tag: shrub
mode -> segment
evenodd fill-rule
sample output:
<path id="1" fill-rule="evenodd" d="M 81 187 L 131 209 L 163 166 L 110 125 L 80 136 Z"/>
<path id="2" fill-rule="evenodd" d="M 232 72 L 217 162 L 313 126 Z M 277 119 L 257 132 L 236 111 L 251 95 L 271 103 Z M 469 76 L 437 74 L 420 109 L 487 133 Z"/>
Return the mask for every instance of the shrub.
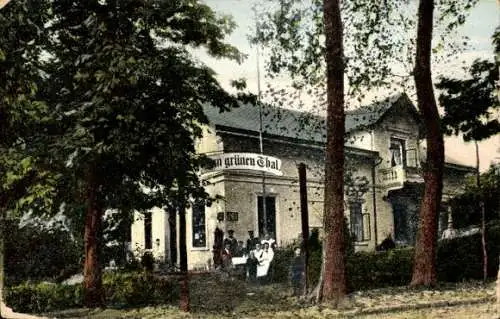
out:
<path id="1" fill-rule="evenodd" d="M 405 249 L 394 249 L 389 251 L 377 252 L 358 252 L 350 256 L 348 260 L 347 270 L 348 276 L 348 284 L 349 290 L 360 290 L 403 285 L 408 284 L 411 278 L 413 255 L 413 249 L 407 248 Z"/>
<path id="2" fill-rule="evenodd" d="M 347 263 L 348 287 L 350 291 L 378 288 L 392 286 L 398 286 L 410 284 L 413 266 L 413 248 L 403 248 L 380 252 L 359 252 L 348 255 Z M 483 279 L 483 259 L 480 233 L 475 235 L 440 241 L 438 245 L 437 258 L 438 281 L 453 282 L 474 279 Z M 487 239 L 487 249 L 489 261 L 488 270 L 489 277 L 495 277 L 498 271 L 498 258 L 500 251 L 500 225 L 492 224 L 488 226 Z M 287 280 L 287 273 L 294 251 L 289 247 L 276 252 L 275 259 L 275 281 L 283 282 Z M 319 278 L 322 258 L 321 245 L 315 242 L 311 245 L 316 249 L 310 251 L 308 273 L 309 283 L 311 287 L 315 285 Z"/>
<path id="3" fill-rule="evenodd" d="M 179 291 L 177 282 L 173 279 L 156 277 L 151 274 L 143 273 L 105 273 L 103 277 L 103 284 L 107 305 L 111 307 L 130 307 L 163 304 L 172 302 L 178 299 Z M 42 283 L 36 284 L 24 283 L 20 285 L 11 287 L 6 290 L 6 297 L 7 303 L 16 311 L 31 313 L 40 313 L 64 309 L 79 307 L 83 306 L 83 287 L 81 284 L 73 285 L 69 285 L 50 283 Z"/>
<path id="4" fill-rule="evenodd" d="M 141 264 L 143 268 L 146 272 L 152 272 L 154 268 L 155 260 L 153 255 L 151 252 L 147 251 L 146 253 L 145 251 L 141 258 Z"/>
<path id="5" fill-rule="evenodd" d="M 81 260 L 83 248 L 78 241 L 72 239 L 71 234 L 60 224 L 49 225 L 27 224 L 19 228 L 19 220 L 7 220 L 5 230 L 5 270 L 8 284 L 16 284 L 28 280 L 38 281 L 47 280 L 52 280 L 61 277 L 69 276 L 81 269 Z"/>
<path id="6" fill-rule="evenodd" d="M 286 282 L 288 281 L 290 265 L 294 255 L 293 248 L 292 246 L 288 247 L 282 248 L 276 250 L 272 261 L 270 265 L 270 273 L 272 282 Z"/>
<path id="7" fill-rule="evenodd" d="M 438 248 L 438 277 L 440 281 L 449 281 L 453 282 L 471 279 L 483 279 L 483 256 L 481 240 L 481 234 L 478 233 L 470 236 L 440 241 Z M 500 225 L 492 224 L 488 227 L 486 236 L 488 260 L 489 260 L 488 277 L 495 277 L 498 271 L 498 258 L 500 251 Z"/>

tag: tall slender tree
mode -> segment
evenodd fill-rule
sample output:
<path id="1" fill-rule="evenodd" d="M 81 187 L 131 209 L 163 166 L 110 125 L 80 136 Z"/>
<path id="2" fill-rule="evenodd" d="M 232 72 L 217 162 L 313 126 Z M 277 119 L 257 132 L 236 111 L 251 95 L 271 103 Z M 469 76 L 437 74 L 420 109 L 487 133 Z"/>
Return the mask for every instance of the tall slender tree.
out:
<path id="1" fill-rule="evenodd" d="M 477 172 L 476 183 L 480 196 L 479 200 L 481 216 L 483 259 L 483 280 L 487 280 L 488 258 L 486 244 L 486 231 L 485 200 L 482 195 L 479 171 L 479 149 L 478 142 L 500 133 L 500 123 L 498 117 L 491 116 L 500 109 L 500 102 L 497 95 L 496 86 L 499 76 L 500 61 L 481 60 L 477 59 L 471 65 L 467 79 L 461 79 L 441 77 L 435 87 L 442 90 L 438 100 L 444 108 L 443 124 L 447 134 L 463 134 L 464 141 L 474 141 L 476 148 L 476 166 Z M 493 36 L 493 42 L 498 55 L 498 42 L 500 38 L 500 28 L 497 28 Z"/>
<path id="2" fill-rule="evenodd" d="M 104 302 L 102 290 L 100 253 L 103 212 L 108 208 L 115 208 L 125 204 L 129 209 L 146 210 L 153 206 L 163 207 L 178 199 L 182 187 L 182 201 L 207 197 L 197 175 L 198 167 L 207 162 L 205 157 L 195 155 L 194 139 L 202 135 L 201 125 L 208 122 L 201 105 L 208 102 L 224 111 L 239 104 L 237 98 L 224 91 L 218 83 L 212 70 L 194 60 L 188 52 L 187 47 L 203 47 L 214 57 L 241 61 L 242 56 L 238 50 L 223 41 L 235 25 L 229 17 L 216 15 L 208 6 L 196 0 L 148 1 L 127 0 L 117 1 L 102 1 L 94 0 L 82 2 L 55 0 L 51 3 L 55 17 L 49 29 L 53 41 L 50 47 L 51 64 L 47 71 L 50 84 L 45 93 L 50 101 L 52 115 L 60 121 L 50 146 L 54 159 L 65 164 L 67 168 L 62 190 L 76 195 L 76 201 L 86 206 L 84 284 L 86 306 L 101 306 Z"/>
<path id="3" fill-rule="evenodd" d="M 422 285 L 429 286 L 435 285 L 437 279 L 436 264 L 438 217 L 442 195 L 444 160 L 444 143 L 439 114 L 433 88 L 431 68 L 431 57 L 434 4 L 434 0 L 420 0 L 418 12 L 417 46 L 414 71 L 414 77 L 419 109 L 424 119 L 425 133 L 427 144 L 427 159 L 424 169 L 424 193 L 419 215 L 420 216 L 414 258 L 414 267 L 411 285 L 416 286 Z"/>
<path id="4" fill-rule="evenodd" d="M 344 72 L 343 29 L 340 10 L 339 0 L 324 0 L 324 22 L 326 55 L 327 99 L 327 134 L 325 168 L 324 219 L 324 229 L 325 235 L 324 244 L 323 285 L 321 292 L 323 300 L 330 301 L 336 306 L 344 300 L 347 290 L 346 265 L 346 251 L 344 219 L 344 178 L 344 134 L 345 130 L 344 93 Z"/>

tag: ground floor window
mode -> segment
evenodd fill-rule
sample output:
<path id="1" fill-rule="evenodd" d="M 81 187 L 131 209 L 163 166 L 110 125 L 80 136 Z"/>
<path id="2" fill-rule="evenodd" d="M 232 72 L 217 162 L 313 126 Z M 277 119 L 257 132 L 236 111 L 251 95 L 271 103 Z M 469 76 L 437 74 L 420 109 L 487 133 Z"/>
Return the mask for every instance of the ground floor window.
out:
<path id="1" fill-rule="evenodd" d="M 206 247 L 206 228 L 205 223 L 206 219 L 205 210 L 205 204 L 202 200 L 192 205 L 192 246 L 196 248 L 197 247 Z"/>
<path id="2" fill-rule="evenodd" d="M 364 239 L 364 230 L 362 208 L 362 203 L 360 202 L 352 202 L 349 204 L 350 218 L 350 223 L 351 233 L 355 239 L 355 241 L 363 241 Z"/>
<path id="3" fill-rule="evenodd" d="M 145 212 L 144 215 L 144 235 L 145 249 L 152 249 L 152 213 L 150 212 Z"/>
<path id="4" fill-rule="evenodd" d="M 274 237 L 276 237 L 276 197 L 272 196 L 266 196 L 265 208 L 266 212 L 264 215 L 263 200 L 263 196 L 258 196 L 258 236 L 263 236 L 266 232 L 270 233 Z M 264 225 L 264 220 L 266 220 L 265 226 Z"/>

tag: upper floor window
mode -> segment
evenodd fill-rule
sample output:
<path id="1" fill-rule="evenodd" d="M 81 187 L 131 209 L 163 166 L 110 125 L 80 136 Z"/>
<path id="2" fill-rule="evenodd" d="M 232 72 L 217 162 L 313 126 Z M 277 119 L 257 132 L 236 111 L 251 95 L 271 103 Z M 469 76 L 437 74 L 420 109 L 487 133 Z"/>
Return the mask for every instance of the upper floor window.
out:
<path id="1" fill-rule="evenodd" d="M 206 247 L 206 230 L 205 223 L 206 219 L 205 212 L 205 205 L 204 201 L 199 201 L 194 203 L 192 207 L 192 246 L 198 248 L 202 247 Z"/>
<path id="2" fill-rule="evenodd" d="M 397 166 L 402 166 L 400 165 L 406 166 L 406 160 L 405 143 L 404 139 L 392 138 L 390 140 L 390 147 L 391 165 L 392 167 Z"/>

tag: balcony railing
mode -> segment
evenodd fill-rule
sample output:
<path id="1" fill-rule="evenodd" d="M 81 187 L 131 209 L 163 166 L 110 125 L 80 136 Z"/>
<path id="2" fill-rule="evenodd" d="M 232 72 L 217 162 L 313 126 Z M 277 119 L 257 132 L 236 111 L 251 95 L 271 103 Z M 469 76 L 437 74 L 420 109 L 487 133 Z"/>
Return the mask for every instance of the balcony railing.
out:
<path id="1" fill-rule="evenodd" d="M 400 165 L 389 168 L 381 169 L 379 171 L 379 181 L 380 185 L 386 188 L 391 189 L 395 189 L 402 188 L 406 179 L 406 171 L 403 165 Z"/>

